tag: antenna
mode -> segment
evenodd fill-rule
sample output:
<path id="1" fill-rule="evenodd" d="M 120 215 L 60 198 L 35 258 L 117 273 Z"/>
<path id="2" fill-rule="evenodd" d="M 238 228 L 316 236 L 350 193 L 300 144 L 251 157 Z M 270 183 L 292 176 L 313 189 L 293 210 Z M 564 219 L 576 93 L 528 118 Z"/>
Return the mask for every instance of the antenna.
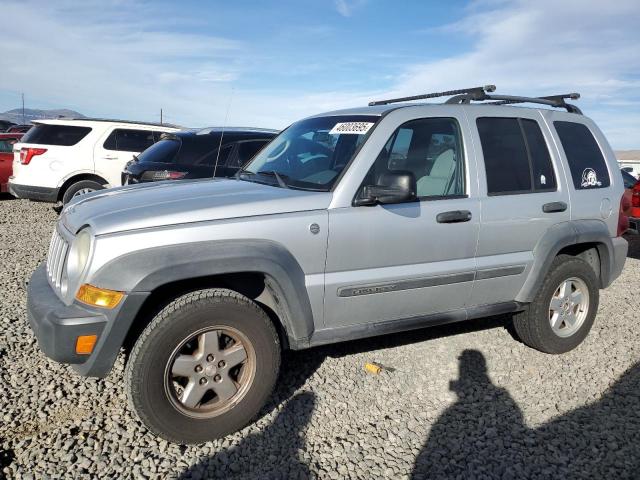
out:
<path id="1" fill-rule="evenodd" d="M 24 93 L 21 94 L 22 100 L 22 123 L 23 125 L 26 123 L 25 120 L 25 106 L 24 97 Z"/>
<path id="2" fill-rule="evenodd" d="M 225 119 L 223 124 L 221 133 L 220 140 L 217 152 L 215 165 L 214 168 L 213 177 L 214 179 L 216 174 L 220 153 L 222 144 L 225 130 L 232 102 L 234 91 L 233 86 L 232 88 L 225 116 Z"/>

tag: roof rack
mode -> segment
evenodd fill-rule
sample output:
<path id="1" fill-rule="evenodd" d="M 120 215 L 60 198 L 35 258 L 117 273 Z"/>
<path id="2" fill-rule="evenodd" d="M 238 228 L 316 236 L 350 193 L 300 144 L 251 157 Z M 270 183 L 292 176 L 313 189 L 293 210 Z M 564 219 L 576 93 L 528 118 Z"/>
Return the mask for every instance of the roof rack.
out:
<path id="1" fill-rule="evenodd" d="M 448 96 L 451 97 L 444 104 L 468 104 L 474 101 L 492 101 L 488 104 L 495 105 L 503 105 L 521 103 L 530 103 L 541 104 L 564 109 L 571 113 L 582 114 L 582 111 L 576 106 L 565 102 L 565 99 L 578 100 L 581 94 L 575 93 L 538 97 L 513 96 L 509 95 L 496 95 L 492 93 L 496 90 L 496 85 L 488 85 L 480 87 L 476 87 L 405 97 L 370 102 L 368 106 L 386 105 L 391 103 L 406 102 L 418 100 Z"/>
<path id="2" fill-rule="evenodd" d="M 169 123 L 148 122 L 144 121 L 115 119 L 87 117 L 61 117 L 63 118 L 47 119 L 48 120 L 65 120 L 84 121 L 101 122 L 124 123 L 136 125 L 152 126 L 174 128 L 183 128 L 181 126 Z"/>
<path id="3" fill-rule="evenodd" d="M 560 108 L 565 108 L 569 113 L 583 114 L 580 108 L 574 105 L 565 103 L 565 99 L 576 100 L 580 98 L 580 93 L 574 93 L 537 97 L 525 97 L 493 95 L 492 96 L 496 101 L 489 103 L 493 105 L 504 105 L 520 103 L 538 103 Z"/>
<path id="4" fill-rule="evenodd" d="M 370 102 L 368 106 L 386 105 L 392 103 L 406 102 L 411 101 L 424 99 L 435 98 L 446 96 L 462 95 L 471 97 L 481 99 L 485 96 L 485 92 L 492 92 L 496 89 L 495 85 L 487 85 L 485 86 L 439 92 L 413 96 L 390 99 Z"/>
<path id="5" fill-rule="evenodd" d="M 491 105 L 503 105 L 521 103 L 530 103 L 541 104 L 559 108 L 564 108 L 571 113 L 582 114 L 582 111 L 574 105 L 565 103 L 565 99 L 569 99 L 576 100 L 580 98 L 580 94 L 576 93 L 565 94 L 539 97 L 532 97 L 505 95 L 485 94 L 481 96 L 466 94 L 457 95 L 447 100 L 444 104 L 468 104 L 472 101 L 484 101 L 491 100 Z"/>

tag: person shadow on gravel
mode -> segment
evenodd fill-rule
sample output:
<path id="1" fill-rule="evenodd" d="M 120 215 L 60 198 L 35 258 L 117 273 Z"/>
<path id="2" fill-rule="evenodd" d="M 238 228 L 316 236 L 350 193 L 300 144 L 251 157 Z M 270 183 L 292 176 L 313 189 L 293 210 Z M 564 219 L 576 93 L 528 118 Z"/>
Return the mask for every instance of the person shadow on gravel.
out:
<path id="1" fill-rule="evenodd" d="M 179 479 L 207 479 L 211 478 L 230 479 L 310 479 L 309 469 L 304 458 L 305 444 L 304 430 L 309 422 L 315 407 L 315 395 L 310 392 L 301 392 L 289 399 L 272 424 L 256 433 L 251 433 L 238 444 L 211 457 L 202 460 L 180 475 Z M 259 430 L 254 426 L 250 426 L 251 430 Z"/>
<path id="2" fill-rule="evenodd" d="M 525 476 L 525 459 L 523 453 L 511 440 L 526 441 L 530 433 L 524 423 L 521 411 L 506 389 L 494 386 L 488 376 L 485 358 L 478 350 L 465 350 L 459 358 L 459 380 L 450 382 L 450 389 L 458 395 L 458 401 L 446 410 L 433 426 L 425 446 L 415 461 L 412 479 L 419 480 L 442 478 L 477 478 L 486 475 L 491 478 L 521 478 Z"/>
<path id="3" fill-rule="evenodd" d="M 433 426 L 425 445 L 414 464 L 413 479 L 465 478 L 557 478 L 568 479 L 601 478 L 629 479 L 640 478 L 640 364 L 636 364 L 621 376 L 600 400 L 557 417 L 535 429 L 528 428 L 524 423 L 521 411 L 506 389 L 494 386 L 487 374 L 485 358 L 479 351 L 465 350 L 459 358 L 459 380 L 451 383 L 451 389 L 458 395 L 458 401 L 446 410 Z"/>

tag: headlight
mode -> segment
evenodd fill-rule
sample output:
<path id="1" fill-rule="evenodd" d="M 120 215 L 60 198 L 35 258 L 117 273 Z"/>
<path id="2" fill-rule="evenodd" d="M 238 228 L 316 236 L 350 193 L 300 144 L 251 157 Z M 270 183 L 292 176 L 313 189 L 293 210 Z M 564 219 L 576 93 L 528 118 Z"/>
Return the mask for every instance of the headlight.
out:
<path id="1" fill-rule="evenodd" d="M 92 242 L 92 236 L 88 228 L 86 228 L 78 233 L 73 242 L 68 255 L 67 266 L 66 272 L 69 283 L 74 283 L 84 271 L 90 255 Z"/>

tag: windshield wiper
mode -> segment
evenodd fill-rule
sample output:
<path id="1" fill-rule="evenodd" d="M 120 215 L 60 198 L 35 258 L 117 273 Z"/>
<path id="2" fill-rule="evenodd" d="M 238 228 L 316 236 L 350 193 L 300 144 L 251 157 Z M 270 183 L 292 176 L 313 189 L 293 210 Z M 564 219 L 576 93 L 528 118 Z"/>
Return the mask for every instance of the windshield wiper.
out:
<path id="1" fill-rule="evenodd" d="M 244 169 L 239 169 L 234 176 L 234 178 L 239 179 L 243 175 L 255 175 L 255 173 Z"/>
<path id="2" fill-rule="evenodd" d="M 263 175 L 271 176 L 275 177 L 280 187 L 288 189 L 290 188 L 288 184 L 284 181 L 284 178 L 289 178 L 287 175 L 278 173 L 277 171 L 273 170 L 268 170 L 266 171 L 259 171 L 256 173 Z"/>

